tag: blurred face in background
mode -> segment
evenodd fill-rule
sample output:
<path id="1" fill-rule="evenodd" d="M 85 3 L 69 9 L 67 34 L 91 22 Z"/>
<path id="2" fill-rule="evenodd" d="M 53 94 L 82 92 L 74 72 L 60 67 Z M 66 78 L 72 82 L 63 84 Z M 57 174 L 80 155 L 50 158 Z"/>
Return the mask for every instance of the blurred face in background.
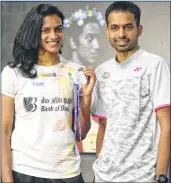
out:
<path id="1" fill-rule="evenodd" d="M 99 57 L 100 51 L 100 26 L 96 23 L 92 23 L 94 22 L 85 24 L 80 35 L 79 35 L 77 47 L 77 51 L 78 57 L 80 61 L 89 62 L 89 64 L 93 63 L 98 62 L 97 58 Z"/>

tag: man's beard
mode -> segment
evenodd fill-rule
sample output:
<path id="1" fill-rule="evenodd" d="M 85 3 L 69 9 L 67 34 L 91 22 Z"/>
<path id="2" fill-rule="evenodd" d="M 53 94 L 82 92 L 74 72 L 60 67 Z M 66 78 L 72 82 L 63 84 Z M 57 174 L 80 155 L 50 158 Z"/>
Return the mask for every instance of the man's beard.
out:
<path id="1" fill-rule="evenodd" d="M 116 51 L 120 52 L 124 52 L 122 53 L 134 50 L 136 46 L 137 48 L 138 44 L 138 35 L 137 38 L 134 44 L 129 45 L 124 48 L 124 46 L 119 48 L 118 47 L 120 46 L 115 45 L 115 39 L 114 42 L 112 40 L 111 42 L 109 38 L 109 42 L 110 44 Z"/>
<path id="2" fill-rule="evenodd" d="M 135 49 L 136 46 L 137 48 L 138 42 L 136 42 L 136 44 L 130 46 L 124 49 L 120 48 L 122 49 L 119 49 L 113 45 L 112 47 L 117 51 L 120 52 L 124 53 L 125 52 L 131 51 Z"/>

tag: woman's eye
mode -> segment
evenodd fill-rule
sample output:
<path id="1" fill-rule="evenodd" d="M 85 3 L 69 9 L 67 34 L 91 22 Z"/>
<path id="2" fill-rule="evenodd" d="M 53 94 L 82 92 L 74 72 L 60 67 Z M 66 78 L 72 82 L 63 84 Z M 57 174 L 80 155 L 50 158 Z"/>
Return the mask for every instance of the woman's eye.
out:
<path id="1" fill-rule="evenodd" d="M 61 26 L 62 27 L 58 27 L 56 30 L 56 32 L 62 32 L 63 31 L 63 27 Z"/>
<path id="2" fill-rule="evenodd" d="M 48 33 L 49 31 L 49 29 L 42 29 L 43 34 L 44 33 Z"/>

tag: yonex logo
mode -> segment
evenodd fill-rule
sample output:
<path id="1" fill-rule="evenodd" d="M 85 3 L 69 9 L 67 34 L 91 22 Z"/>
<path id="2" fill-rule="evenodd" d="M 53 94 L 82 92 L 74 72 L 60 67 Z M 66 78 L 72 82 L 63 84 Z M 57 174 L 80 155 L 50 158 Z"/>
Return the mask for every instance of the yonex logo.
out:
<path id="1" fill-rule="evenodd" d="M 134 72 L 138 71 L 137 72 L 141 69 L 143 68 L 140 67 L 136 67 L 134 70 Z"/>

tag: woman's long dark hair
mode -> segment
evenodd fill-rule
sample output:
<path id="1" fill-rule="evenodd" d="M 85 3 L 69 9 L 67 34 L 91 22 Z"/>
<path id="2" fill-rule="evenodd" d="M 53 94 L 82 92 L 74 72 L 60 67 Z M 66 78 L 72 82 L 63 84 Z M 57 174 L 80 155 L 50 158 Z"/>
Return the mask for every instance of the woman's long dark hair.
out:
<path id="1" fill-rule="evenodd" d="M 61 19 L 63 25 L 64 17 L 64 16 L 62 12 L 60 12 L 58 8 L 54 6 L 47 4 L 41 4 L 31 9 L 26 16 L 17 33 L 14 41 L 13 54 L 14 60 L 13 62 L 9 62 L 8 65 L 12 68 L 18 67 L 24 77 L 33 78 L 37 77 L 37 72 L 34 68 L 33 70 L 34 64 L 37 64 L 38 57 L 38 53 L 40 48 L 41 36 L 41 30 L 43 19 L 44 17 L 48 15 L 55 14 Z M 60 55 L 61 54 L 61 50 L 59 50 Z"/>

